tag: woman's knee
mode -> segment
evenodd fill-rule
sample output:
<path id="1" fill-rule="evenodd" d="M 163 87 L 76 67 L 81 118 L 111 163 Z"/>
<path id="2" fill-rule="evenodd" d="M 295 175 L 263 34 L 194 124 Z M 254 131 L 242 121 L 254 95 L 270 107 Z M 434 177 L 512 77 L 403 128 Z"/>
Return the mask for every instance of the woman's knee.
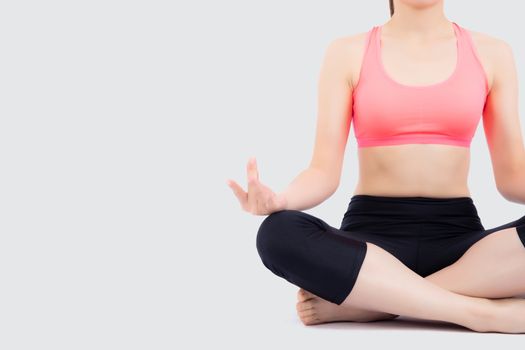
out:
<path id="1" fill-rule="evenodd" d="M 291 223 L 294 219 L 292 218 L 297 214 L 292 210 L 281 210 L 270 214 L 262 221 L 258 229 L 256 243 L 259 253 L 263 252 L 272 251 L 278 247 L 282 247 L 285 236 L 290 230 Z"/>
<path id="2" fill-rule="evenodd" d="M 270 214 L 263 220 L 258 229 L 256 241 L 256 246 L 259 254 L 264 263 L 268 266 L 270 264 L 277 265 L 288 259 L 295 254 L 291 251 L 299 247 L 297 240 L 302 236 L 304 236 L 304 232 L 299 232 L 308 226 L 301 225 L 304 220 L 304 214 L 296 210 L 281 210 Z"/>

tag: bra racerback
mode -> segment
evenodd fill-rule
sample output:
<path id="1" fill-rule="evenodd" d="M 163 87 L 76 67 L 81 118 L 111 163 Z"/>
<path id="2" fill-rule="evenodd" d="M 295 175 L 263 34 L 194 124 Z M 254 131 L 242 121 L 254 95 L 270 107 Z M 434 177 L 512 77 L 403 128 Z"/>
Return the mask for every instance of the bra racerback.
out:
<path id="1" fill-rule="evenodd" d="M 382 26 L 375 26 L 366 33 L 366 45 L 358 82 L 352 93 L 353 99 L 353 111 L 354 131 L 358 147 L 378 146 L 421 143 L 428 144 L 444 144 L 465 147 L 469 147 L 481 117 L 489 89 L 485 73 L 475 49 L 469 31 L 451 21 L 456 37 L 456 65 L 452 74 L 446 79 L 433 84 L 423 85 L 406 85 L 392 79 L 384 68 L 381 57 L 381 42 L 380 37 Z"/>

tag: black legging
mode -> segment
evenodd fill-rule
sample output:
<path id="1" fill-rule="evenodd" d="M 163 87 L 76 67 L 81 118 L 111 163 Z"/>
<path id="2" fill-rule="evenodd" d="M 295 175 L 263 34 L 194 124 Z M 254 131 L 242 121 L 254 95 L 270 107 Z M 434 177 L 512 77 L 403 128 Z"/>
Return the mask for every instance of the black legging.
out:
<path id="1" fill-rule="evenodd" d="M 432 198 L 428 197 L 395 197 L 364 195 L 353 195 L 339 229 L 331 226 L 321 219 L 299 210 L 283 210 L 272 213 L 263 220 L 257 232 L 256 247 L 264 265 L 275 274 L 298 286 L 328 301 L 340 305 L 350 293 L 355 283 L 367 251 L 366 241 L 372 243 L 388 251 L 413 271 L 424 277 L 429 275 L 457 261 L 475 242 L 494 232 L 505 228 L 516 227 L 520 238 L 525 248 L 525 216 L 494 228 L 486 230 L 483 226 L 471 197 Z"/>

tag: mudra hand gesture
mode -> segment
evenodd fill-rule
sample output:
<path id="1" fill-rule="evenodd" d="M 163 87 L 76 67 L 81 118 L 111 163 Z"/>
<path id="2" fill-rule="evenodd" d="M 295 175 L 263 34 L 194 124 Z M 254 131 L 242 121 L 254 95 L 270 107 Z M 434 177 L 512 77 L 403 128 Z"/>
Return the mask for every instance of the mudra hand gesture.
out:
<path id="1" fill-rule="evenodd" d="M 281 210 L 285 208 L 287 203 L 285 196 L 282 194 L 276 193 L 267 186 L 262 183 L 259 179 L 256 161 L 255 157 L 251 157 L 247 164 L 247 168 L 248 192 L 244 191 L 242 187 L 237 183 L 230 179 L 227 180 L 227 184 L 233 191 L 240 203 L 242 209 L 255 215 L 268 215 L 273 212 Z"/>

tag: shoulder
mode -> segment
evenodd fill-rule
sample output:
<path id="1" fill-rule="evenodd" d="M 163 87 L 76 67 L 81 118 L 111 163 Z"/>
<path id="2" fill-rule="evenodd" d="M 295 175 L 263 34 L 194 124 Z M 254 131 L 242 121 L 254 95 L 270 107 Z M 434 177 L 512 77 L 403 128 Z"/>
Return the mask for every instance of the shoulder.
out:
<path id="1" fill-rule="evenodd" d="M 334 38 L 331 43 L 347 48 L 349 50 L 360 50 L 365 43 L 366 38 L 368 31 L 361 31 L 363 32 L 354 33 Z"/>
<path id="2" fill-rule="evenodd" d="M 325 51 L 325 59 L 330 59 L 339 62 L 341 67 L 350 86 L 354 86 L 359 74 L 362 59 L 366 48 L 366 42 L 368 31 L 363 31 L 333 38 L 327 45 Z"/>
<path id="3" fill-rule="evenodd" d="M 504 39 L 490 34 L 465 28 L 471 36 L 474 48 L 488 75 L 488 80 L 492 82 L 494 80 L 498 77 L 498 72 L 502 71 L 514 66 L 514 55 L 512 46 Z"/>
<path id="4" fill-rule="evenodd" d="M 475 31 L 467 28 L 463 28 L 471 35 L 473 41 L 478 49 L 486 51 L 486 53 L 496 56 L 499 54 L 507 55 L 512 52 L 512 47 L 506 40 L 483 32 Z"/>

